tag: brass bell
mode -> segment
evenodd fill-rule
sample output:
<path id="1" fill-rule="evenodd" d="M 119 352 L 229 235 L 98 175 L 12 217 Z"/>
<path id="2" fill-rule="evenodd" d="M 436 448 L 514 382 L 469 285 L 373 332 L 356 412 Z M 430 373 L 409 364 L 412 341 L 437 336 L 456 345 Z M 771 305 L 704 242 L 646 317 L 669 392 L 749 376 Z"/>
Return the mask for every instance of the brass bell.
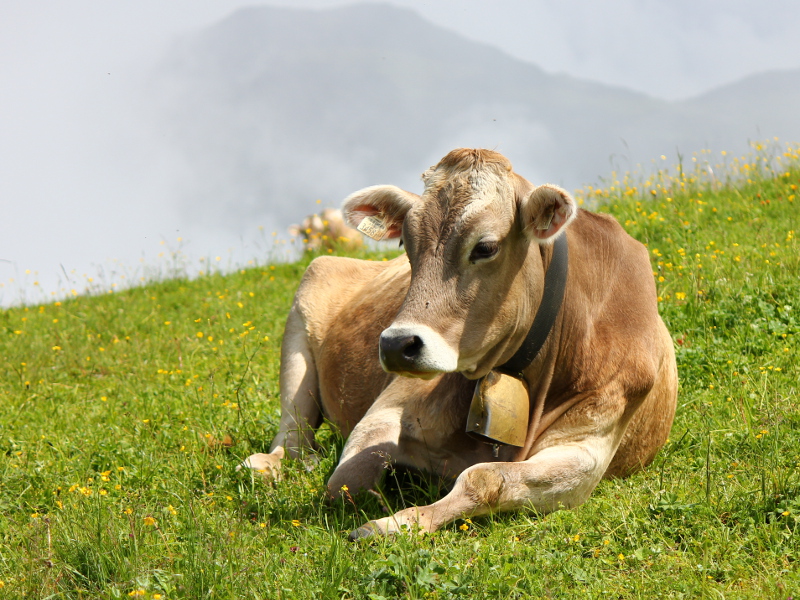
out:
<path id="1" fill-rule="evenodd" d="M 526 383 L 520 379 L 491 370 L 487 375 L 480 379 L 475 389 L 470 407 L 466 429 L 467 433 L 480 438 L 489 443 L 502 444 L 519 447 L 524 445 L 527 434 L 530 402 Z"/>

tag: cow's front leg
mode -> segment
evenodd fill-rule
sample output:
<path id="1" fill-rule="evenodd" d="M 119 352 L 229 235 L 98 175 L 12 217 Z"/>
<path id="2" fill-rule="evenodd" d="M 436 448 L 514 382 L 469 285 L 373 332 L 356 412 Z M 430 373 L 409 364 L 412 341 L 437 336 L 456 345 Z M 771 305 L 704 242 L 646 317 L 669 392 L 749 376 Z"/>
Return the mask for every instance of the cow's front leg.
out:
<path id="1" fill-rule="evenodd" d="M 555 446 L 544 449 L 524 462 L 508 463 L 481 463 L 468 468 L 460 474 L 452 491 L 442 499 L 428 506 L 414 507 L 400 511 L 389 517 L 371 521 L 351 533 L 351 540 L 376 534 L 392 534 L 406 529 L 433 532 L 443 525 L 456 519 L 477 516 L 529 506 L 541 512 L 549 512 L 562 508 L 571 508 L 585 501 L 602 477 L 617 445 L 610 438 L 591 438 L 578 443 Z"/>
<path id="2" fill-rule="evenodd" d="M 352 431 L 343 450 L 338 466 L 330 478 L 327 485 L 329 494 L 333 499 L 340 496 L 345 486 L 348 491 L 354 493 L 360 490 L 371 490 L 379 481 L 387 465 L 398 458 L 401 425 L 400 416 L 401 410 L 397 407 L 383 407 L 377 403 L 367 413 Z"/>
<path id="3" fill-rule="evenodd" d="M 304 320 L 296 304 L 288 315 L 281 351 L 280 385 L 281 413 L 278 433 L 272 443 L 271 452 L 280 446 L 284 447 L 289 457 L 298 458 L 304 450 L 313 448 L 315 433 L 322 420 L 317 367 L 312 353 Z"/>
<path id="4" fill-rule="evenodd" d="M 239 468 L 246 467 L 259 471 L 269 479 L 278 479 L 282 460 L 285 454 L 292 458 L 297 458 L 307 449 L 313 448 L 315 431 L 321 422 L 322 417 L 319 401 L 318 377 L 303 318 L 295 304 L 287 319 L 281 353 L 280 387 L 281 391 L 281 414 L 278 433 L 273 441 L 270 454 L 260 453 L 254 454 L 243 461 Z"/>

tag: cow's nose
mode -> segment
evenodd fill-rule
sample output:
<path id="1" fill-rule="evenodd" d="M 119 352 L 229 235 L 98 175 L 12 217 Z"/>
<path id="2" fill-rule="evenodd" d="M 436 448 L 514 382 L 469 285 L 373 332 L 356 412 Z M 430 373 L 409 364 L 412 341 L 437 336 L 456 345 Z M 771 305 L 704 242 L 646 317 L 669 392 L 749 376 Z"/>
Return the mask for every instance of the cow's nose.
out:
<path id="1" fill-rule="evenodd" d="M 380 339 L 380 355 L 381 361 L 385 369 L 390 372 L 405 371 L 415 371 L 415 362 L 420 355 L 424 346 L 424 342 L 419 336 L 392 332 L 384 331 Z"/>
<path id="2" fill-rule="evenodd" d="M 458 355 L 437 332 L 422 324 L 401 324 L 391 326 L 381 333 L 379 345 L 379 357 L 384 370 L 404 375 L 429 379 L 440 373 L 456 371 L 458 361 Z"/>

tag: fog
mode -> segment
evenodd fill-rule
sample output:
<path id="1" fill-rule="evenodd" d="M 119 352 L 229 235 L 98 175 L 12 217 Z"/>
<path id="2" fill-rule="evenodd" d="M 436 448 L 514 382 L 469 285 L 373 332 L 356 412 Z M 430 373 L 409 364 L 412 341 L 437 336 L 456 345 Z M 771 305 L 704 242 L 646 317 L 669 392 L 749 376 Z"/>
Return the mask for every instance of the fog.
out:
<path id="1" fill-rule="evenodd" d="M 174 78 L 172 88 L 155 75 L 172 51 L 243 7 L 257 4 L 322 9 L 349 3 L 333 1 L 268 3 L 225 1 L 202 3 L 185 1 L 120 3 L 33 1 L 0 5 L 0 305 L 43 301 L 89 288 L 100 292 L 144 279 L 211 268 L 228 269 L 284 252 L 271 246 L 273 236 L 287 239 L 286 228 L 319 200 L 325 205 L 337 205 L 348 184 L 405 183 L 436 159 L 432 148 L 420 147 L 418 165 L 412 155 L 407 169 L 381 163 L 368 145 L 357 148 L 364 160 L 351 160 L 353 155 L 314 154 L 302 138 L 312 138 L 311 130 L 284 131 L 296 170 L 262 195 L 255 173 L 269 171 L 269 161 L 243 166 L 242 152 L 264 142 L 262 137 L 250 146 L 236 145 L 252 129 L 249 117 L 220 102 L 202 115 L 219 127 L 194 141 L 189 132 L 197 121 L 181 120 L 181 106 L 191 115 L 193 88 L 183 86 L 187 79 Z M 496 2 L 398 0 L 392 4 L 412 8 L 430 22 L 555 73 L 626 88 L 666 101 L 688 98 L 756 72 L 800 67 L 800 10 L 790 1 L 741 2 L 569 1 L 558 3 L 503 0 Z M 485 145 L 497 137 L 512 160 L 528 151 L 531 140 L 548 139 L 547 124 L 533 124 L 514 106 L 500 133 L 491 126 L 493 113 L 453 115 L 443 145 Z M 292 182 L 318 178 L 319 187 L 292 186 Z M 230 206 L 231 200 L 259 208 L 241 211 Z M 592 149 L 605 160 L 615 149 Z M 298 96 L 309 97 L 298 80 Z M 226 131 L 231 138 L 214 137 L 216 131 Z M 286 200 L 305 196 L 307 204 Z M 309 174 L 304 166 L 312 164 L 318 171 Z M 175 127 L 164 116 L 174 114 Z M 320 110 L 327 99 L 319 96 Z"/>

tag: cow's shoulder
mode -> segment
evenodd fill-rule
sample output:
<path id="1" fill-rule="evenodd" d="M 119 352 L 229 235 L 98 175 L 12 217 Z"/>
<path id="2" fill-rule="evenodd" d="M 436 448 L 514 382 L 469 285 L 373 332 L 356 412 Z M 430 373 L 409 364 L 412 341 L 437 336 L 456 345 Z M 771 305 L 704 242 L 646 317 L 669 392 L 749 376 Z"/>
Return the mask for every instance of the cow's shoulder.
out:
<path id="1" fill-rule="evenodd" d="M 410 278 L 410 269 L 407 258 L 403 255 L 391 261 L 368 261 L 328 257 L 323 260 L 315 260 L 309 268 L 297 296 L 297 307 L 302 311 L 309 343 L 315 362 L 326 416 L 346 434 L 362 417 L 393 376 L 383 371 L 378 358 L 378 344 L 381 331 L 390 325 L 405 297 Z"/>
<path id="2" fill-rule="evenodd" d="M 351 312 L 354 307 L 365 304 L 375 304 L 380 305 L 388 290 L 401 289 L 405 293 L 410 270 L 406 256 L 402 255 L 392 260 L 386 261 L 371 261 L 342 257 L 324 256 L 314 259 L 306 270 L 295 298 L 295 309 L 299 311 L 305 321 L 308 332 L 313 338 L 322 339 L 337 320 L 343 317 L 343 313 Z"/>
<path id="3" fill-rule="evenodd" d="M 375 261 L 333 256 L 323 256 L 315 258 L 306 269 L 297 293 L 297 298 L 303 307 L 311 308 L 318 305 L 338 304 L 337 299 L 350 298 L 361 293 L 365 285 L 378 279 L 383 279 L 403 270 L 408 262 L 404 255 L 390 261 Z"/>

